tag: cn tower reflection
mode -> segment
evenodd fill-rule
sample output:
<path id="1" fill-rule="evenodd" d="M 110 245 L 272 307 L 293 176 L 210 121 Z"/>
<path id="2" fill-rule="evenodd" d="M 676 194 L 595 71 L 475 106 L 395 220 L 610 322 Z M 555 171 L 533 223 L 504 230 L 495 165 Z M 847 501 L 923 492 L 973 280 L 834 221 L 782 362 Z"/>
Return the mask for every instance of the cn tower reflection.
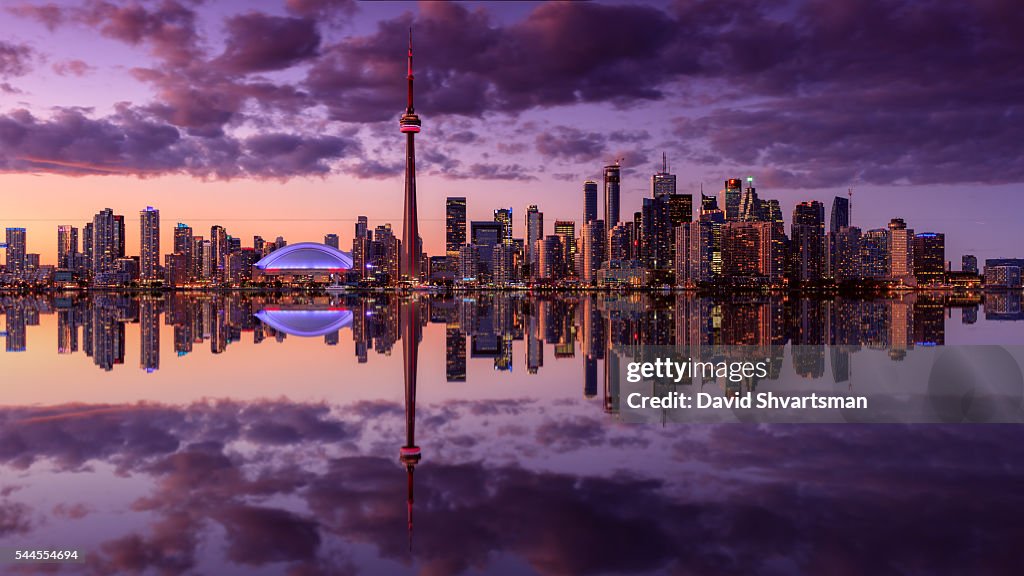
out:
<path id="1" fill-rule="evenodd" d="M 409 549 L 412 550 L 414 488 L 414 469 L 421 459 L 421 449 L 415 444 L 415 409 L 419 343 L 421 338 L 420 321 L 420 310 L 421 304 L 416 296 L 411 296 L 401 302 L 399 315 L 403 345 L 406 427 L 406 443 L 399 450 L 399 460 L 405 466 L 407 473 L 407 509 Z"/>

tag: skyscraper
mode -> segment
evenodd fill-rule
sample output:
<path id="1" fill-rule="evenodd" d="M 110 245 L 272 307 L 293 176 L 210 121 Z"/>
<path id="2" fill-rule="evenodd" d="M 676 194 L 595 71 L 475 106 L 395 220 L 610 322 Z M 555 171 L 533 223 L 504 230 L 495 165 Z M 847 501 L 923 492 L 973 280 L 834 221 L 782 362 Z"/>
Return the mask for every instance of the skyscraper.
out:
<path id="1" fill-rule="evenodd" d="M 477 249 L 478 269 L 480 279 L 488 281 L 493 280 L 494 264 L 494 246 L 498 245 L 503 243 L 505 227 L 501 222 L 493 221 L 471 221 L 470 226 L 470 241 Z"/>
<path id="2" fill-rule="evenodd" d="M 598 218 L 597 198 L 598 186 L 596 182 L 587 180 L 584 184 L 583 188 L 584 192 L 584 212 L 583 223 L 585 224 Z"/>
<path id="3" fill-rule="evenodd" d="M 918 282 L 922 284 L 942 284 L 945 279 L 945 258 L 944 233 L 919 233 L 914 236 L 913 245 L 913 264 L 914 274 Z"/>
<path id="4" fill-rule="evenodd" d="M 357 279 L 361 279 L 366 278 L 368 273 L 366 264 L 369 262 L 369 255 L 370 243 L 372 240 L 372 233 L 368 228 L 368 218 L 365 216 L 359 216 L 355 225 L 354 235 L 352 247 L 353 270 Z"/>
<path id="5" fill-rule="evenodd" d="M 740 211 L 742 196 L 742 180 L 738 178 L 732 178 L 725 181 L 724 200 L 725 208 L 724 212 L 726 221 L 736 221 L 740 219 Z"/>
<path id="6" fill-rule="evenodd" d="M 78 250 L 78 229 L 69 225 L 60 225 L 58 229 L 57 258 L 57 264 L 58 268 L 65 269 L 73 268 L 75 255 Z"/>
<path id="7" fill-rule="evenodd" d="M 183 223 L 177 223 L 173 232 L 173 248 L 172 253 L 184 255 L 185 259 L 185 267 L 189 279 L 193 278 L 193 261 L 194 257 L 193 242 L 193 231 L 191 227 Z"/>
<path id="8" fill-rule="evenodd" d="M 200 244 L 200 248 L 199 252 L 200 256 L 201 272 L 200 277 L 206 281 L 211 281 L 215 280 L 216 274 L 216 265 L 213 244 L 210 240 L 204 240 L 199 237 Z"/>
<path id="9" fill-rule="evenodd" d="M 829 231 L 833 233 L 838 232 L 841 228 L 850 226 L 850 202 L 848 198 L 836 196 L 833 200 L 831 214 L 830 227 Z"/>
<path id="10" fill-rule="evenodd" d="M 754 279 L 776 283 L 780 281 L 783 271 L 783 258 L 777 251 L 778 243 L 774 241 L 773 236 L 778 233 L 778 227 L 768 222 L 729 222 L 724 225 L 722 232 L 722 275 L 735 279 L 739 278 Z"/>
<path id="11" fill-rule="evenodd" d="M 140 232 L 141 243 L 140 256 L 140 279 L 145 282 L 157 281 L 160 277 L 159 267 L 160 257 L 160 223 L 159 210 L 152 207 L 148 207 L 140 212 L 141 227 Z"/>
<path id="12" fill-rule="evenodd" d="M 712 225 L 708 222 L 685 222 L 675 229 L 675 272 L 676 286 L 693 287 L 710 279 L 711 271 L 711 233 Z"/>
<path id="13" fill-rule="evenodd" d="M 861 228 L 845 226 L 833 234 L 833 252 L 834 256 L 833 277 L 837 283 L 851 282 L 860 279 L 862 272 L 861 237 Z"/>
<path id="14" fill-rule="evenodd" d="M 502 233 L 501 244 L 511 245 L 512 241 L 512 207 L 508 208 L 499 208 L 494 211 L 494 221 L 500 223 L 502 226 Z"/>
<path id="15" fill-rule="evenodd" d="M 892 218 L 888 226 L 889 255 L 889 275 L 891 279 L 904 281 L 912 277 L 914 272 L 913 253 L 913 245 L 914 233 L 913 229 L 908 229 L 904 220 L 900 218 Z"/>
<path id="16" fill-rule="evenodd" d="M 593 284 L 596 280 L 596 274 L 605 258 L 605 249 L 607 238 L 605 231 L 604 220 L 594 220 L 584 225 L 581 231 L 582 245 L 582 254 L 583 262 L 581 272 L 581 279 L 584 284 Z"/>
<path id="17" fill-rule="evenodd" d="M 6 255 L 6 268 L 9 273 L 20 274 L 26 271 L 27 265 L 26 257 L 27 245 L 26 228 L 6 228 L 6 235 L 7 250 Z"/>
<path id="18" fill-rule="evenodd" d="M 456 257 L 462 245 L 466 243 L 466 239 L 467 205 L 465 197 L 448 197 L 446 200 L 446 254 L 450 257 Z"/>
<path id="19" fill-rule="evenodd" d="M 672 228 L 669 213 L 669 196 L 665 195 L 652 198 L 643 198 L 642 205 L 641 260 L 649 269 L 671 269 L 674 264 L 671 257 L 672 237 Z"/>
<path id="20" fill-rule="evenodd" d="M 611 229 L 608 233 L 608 245 L 607 260 L 612 260 L 627 261 L 631 259 L 632 252 L 631 247 L 632 240 L 631 231 L 627 227 L 627 223 L 620 223 Z"/>
<path id="21" fill-rule="evenodd" d="M 113 255 L 115 260 L 126 256 L 126 232 L 124 216 L 115 214 L 113 217 Z"/>
<path id="22" fill-rule="evenodd" d="M 226 280 L 226 267 L 229 250 L 226 230 L 221 226 L 215 225 L 211 227 L 210 240 L 213 260 L 211 264 L 213 272 L 212 280 Z"/>
<path id="23" fill-rule="evenodd" d="M 801 282 L 817 282 L 825 277 L 827 266 L 826 255 L 827 257 L 824 227 L 824 208 L 822 203 L 818 201 L 809 201 L 797 204 L 794 209 L 791 232 L 793 247 L 794 280 Z"/>
<path id="24" fill-rule="evenodd" d="M 536 241 L 536 245 L 535 252 L 539 252 L 537 261 L 538 269 L 534 275 L 535 279 L 556 280 L 562 277 L 564 269 L 564 248 L 562 244 L 562 237 L 557 235 L 550 235 L 542 239 Z"/>
<path id="25" fill-rule="evenodd" d="M 417 281 L 420 275 L 420 261 L 415 169 L 415 149 L 414 138 L 421 128 L 421 122 L 414 108 L 412 32 L 410 28 L 407 67 L 407 109 L 400 119 L 400 130 L 406 137 L 405 202 L 403 221 L 403 235 L 400 248 L 399 271 L 402 279 L 408 281 Z"/>
<path id="26" fill-rule="evenodd" d="M 93 262 L 94 248 L 93 249 L 94 235 L 94 226 L 92 222 L 88 222 L 83 226 L 82 243 L 82 249 L 85 262 L 85 266 L 88 272 L 94 272 Z"/>
<path id="27" fill-rule="evenodd" d="M 332 247 L 338 250 L 340 245 L 339 236 L 336 234 L 330 233 L 325 235 L 324 240 L 324 244 Z"/>
<path id="28" fill-rule="evenodd" d="M 192 260 L 190 268 L 190 278 L 194 280 L 204 279 L 204 269 L 205 265 L 204 260 L 204 238 L 201 236 L 192 236 Z"/>
<path id="29" fill-rule="evenodd" d="M 537 263 L 539 256 L 536 252 L 535 247 L 535 243 L 543 238 L 544 232 L 543 213 L 540 212 L 537 205 L 530 205 L 527 210 L 526 217 L 526 242 L 527 260 L 530 265 L 532 270 Z"/>
<path id="30" fill-rule="evenodd" d="M 618 162 L 616 164 L 606 165 L 604 169 L 605 214 L 604 224 L 606 230 L 611 228 L 620 222 L 620 166 Z"/>
<path id="31" fill-rule="evenodd" d="M 701 208 L 700 221 L 709 223 L 711 226 L 711 268 L 712 274 L 721 274 L 722 268 L 722 228 L 725 222 L 724 212 L 718 206 L 717 199 L 713 196 L 705 196 L 702 191 L 701 196 Z"/>
<path id="32" fill-rule="evenodd" d="M 757 197 L 756 189 L 753 185 L 753 178 L 748 176 L 747 181 L 748 185 L 741 195 L 740 202 L 738 219 L 744 221 L 764 221 L 762 201 Z"/>
<path id="33" fill-rule="evenodd" d="M 565 257 L 564 257 L 566 268 L 570 275 L 574 274 L 576 269 L 576 260 L 577 250 L 575 232 L 575 221 L 568 221 L 556 220 L 554 223 L 554 233 L 562 237 L 562 243 L 565 250 Z"/>
<path id="34" fill-rule="evenodd" d="M 676 194 L 676 175 L 668 173 L 667 158 L 663 152 L 663 159 L 662 170 L 652 175 L 651 180 L 652 197 L 656 198 L 665 195 L 672 195 Z"/>
<path id="35" fill-rule="evenodd" d="M 861 277 L 878 280 L 888 278 L 890 269 L 889 260 L 889 231 L 885 229 L 873 229 L 864 233 L 861 239 Z"/>
<path id="36" fill-rule="evenodd" d="M 92 242 L 91 246 L 92 256 L 92 269 L 94 274 L 101 274 L 111 272 L 118 257 L 117 252 L 115 230 L 116 226 L 115 219 L 112 209 L 106 208 L 95 215 L 92 224 Z"/>

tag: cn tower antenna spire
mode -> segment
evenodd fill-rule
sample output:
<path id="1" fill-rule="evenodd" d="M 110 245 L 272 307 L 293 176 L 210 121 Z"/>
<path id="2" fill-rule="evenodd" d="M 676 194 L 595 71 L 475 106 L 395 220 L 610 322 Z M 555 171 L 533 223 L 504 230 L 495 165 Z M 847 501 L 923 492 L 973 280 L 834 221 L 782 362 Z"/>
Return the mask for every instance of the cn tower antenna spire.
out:
<path id="1" fill-rule="evenodd" d="M 413 57 L 412 34 L 412 29 L 410 26 L 409 33 L 408 56 L 408 70 L 407 74 L 408 90 L 408 100 L 407 113 L 414 113 L 413 88 L 413 82 L 414 78 L 413 71 Z"/>

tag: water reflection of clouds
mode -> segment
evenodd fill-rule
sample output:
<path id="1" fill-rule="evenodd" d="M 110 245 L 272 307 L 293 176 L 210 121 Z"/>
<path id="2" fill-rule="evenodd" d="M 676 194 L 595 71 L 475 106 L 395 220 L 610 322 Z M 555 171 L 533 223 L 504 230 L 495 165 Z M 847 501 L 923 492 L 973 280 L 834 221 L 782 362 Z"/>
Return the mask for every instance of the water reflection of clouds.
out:
<path id="1" fill-rule="evenodd" d="M 381 401 L 344 406 L 276 401 L 240 402 L 224 400 L 180 406 L 154 404 L 4 408 L 0 413 L 0 464 L 33 475 L 81 472 L 97 462 L 110 464 L 117 473 L 143 479 L 151 488 L 145 496 L 120 503 L 125 513 L 143 515 L 142 529 L 123 533 L 103 523 L 112 521 L 74 509 L 81 499 L 70 493 L 58 508 L 39 509 L 24 491 L 6 488 L 0 501 L 0 543 L 6 545 L 45 534 L 45 525 L 70 522 L 81 529 L 110 535 L 85 567 L 89 573 L 231 571 L 230 565 L 272 567 L 295 574 L 357 572 L 357 545 L 370 545 L 389 566 L 439 575 L 469 570 L 505 572 L 524 566 L 545 574 L 670 571 L 677 573 L 885 573 L 900 565 L 902 573 L 1012 573 L 1020 566 L 1018 517 L 1024 509 L 1024 495 L 1012 488 L 1024 478 L 1024 439 L 1016 427 L 860 426 L 674 426 L 663 428 L 617 425 L 603 414 L 523 417 L 538 407 L 529 400 L 503 403 L 460 401 L 420 407 L 419 430 L 431 457 L 416 470 L 416 543 L 410 560 L 406 539 L 405 474 L 394 458 L 404 425 L 402 405 Z M 617 466 L 629 456 L 649 462 L 643 467 Z M 223 551 L 205 542 L 213 534 L 223 534 Z M 424 424 L 432 419 L 443 433 Z M 520 451 L 532 443 L 533 456 Z"/>

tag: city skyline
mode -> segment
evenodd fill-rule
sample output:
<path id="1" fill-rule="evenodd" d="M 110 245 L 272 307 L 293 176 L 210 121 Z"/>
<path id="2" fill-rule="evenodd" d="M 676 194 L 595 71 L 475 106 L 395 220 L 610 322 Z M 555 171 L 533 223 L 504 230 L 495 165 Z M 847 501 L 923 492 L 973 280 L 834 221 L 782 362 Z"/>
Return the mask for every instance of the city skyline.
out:
<path id="1" fill-rule="evenodd" d="M 764 62 L 736 40 L 738 3 L 675 5 L 661 3 L 356 5 L 351 3 L 261 2 L 242 14 L 239 5 L 81 3 L 57 6 L 23 1 L 6 7 L 0 102 L 3 187 L 16 192 L 0 210 L 0 227 L 26 226 L 45 264 L 56 254 L 56 234 L 33 233 L 38 222 L 49 228 L 82 222 L 102 204 L 130 217 L 145 205 L 159 205 L 165 220 L 185 221 L 198 230 L 220 222 L 242 237 L 264 234 L 275 220 L 289 241 L 316 240 L 331 232 L 344 236 L 358 214 L 399 227 L 402 161 L 393 125 L 403 89 L 402 50 L 409 25 L 418 29 L 419 95 L 431 130 L 423 134 L 418 178 L 424 247 L 431 254 L 442 253 L 445 196 L 466 196 L 470 219 L 481 219 L 495 207 L 512 205 L 517 215 L 536 202 L 549 220 L 574 220 L 582 228 L 578 191 L 585 179 L 601 180 L 602 167 L 622 159 L 621 217 L 637 211 L 665 151 L 680 192 L 716 191 L 722 178 L 754 176 L 760 190 L 777 199 L 785 215 L 800 201 L 829 199 L 855 187 L 854 222 L 864 229 L 881 227 L 893 216 L 903 217 L 917 230 L 944 230 L 949 252 L 996 259 L 1024 239 L 1013 217 L 1023 198 L 1011 134 L 1018 134 L 1012 100 L 977 99 L 977 86 L 1019 77 L 1005 68 L 1018 60 L 1007 24 L 1020 16 L 997 5 L 942 7 L 915 18 L 882 18 L 870 31 L 900 48 L 896 59 L 886 43 L 860 45 L 857 54 L 829 40 L 837 28 L 867 34 L 862 5 L 825 16 L 810 2 L 784 9 L 744 4 L 745 28 L 758 31 Z M 716 68 L 700 61 L 690 70 L 664 60 L 684 47 L 673 29 L 696 31 L 710 40 L 693 57 L 716 58 L 718 49 L 735 49 Z M 624 40 L 581 56 L 573 47 L 592 45 L 569 24 L 584 19 L 599 29 L 616 25 Z M 525 75 L 509 62 L 527 37 L 538 41 L 523 56 L 536 59 L 532 75 Z M 460 42 L 479 42 L 486 71 L 465 60 Z M 940 50 L 929 39 L 936 24 L 959 30 Z M 790 69 L 805 64 L 812 79 L 783 85 Z M 255 38 L 268 29 L 287 42 L 263 48 Z M 874 8 L 903 15 L 910 5 L 889 0 Z M 88 62 L 69 49 L 83 41 L 95 47 Z M 871 98 L 877 115 L 849 102 L 849 98 Z M 831 99 L 851 106 L 825 114 L 821 105 Z M 650 79 L 646 91 L 628 80 L 633 74 Z M 912 94 L 899 90 L 908 77 L 918 80 Z M 512 233 L 524 238 L 523 221 L 516 216 Z M 127 226 L 128 242 L 137 245 L 137 226 Z M 875 53 L 887 55 L 868 68 L 861 64 Z M 474 31 L 467 39 L 448 32 L 454 28 Z M 801 59 L 814 48 L 817 66 Z M 973 103 L 961 112 L 949 105 L 960 101 Z M 785 119 L 795 128 L 782 130 L 774 121 Z M 958 74 L 972 82 L 949 84 Z M 160 252 L 171 251 L 165 234 Z M 599 215 L 607 211 L 601 190 Z"/>

